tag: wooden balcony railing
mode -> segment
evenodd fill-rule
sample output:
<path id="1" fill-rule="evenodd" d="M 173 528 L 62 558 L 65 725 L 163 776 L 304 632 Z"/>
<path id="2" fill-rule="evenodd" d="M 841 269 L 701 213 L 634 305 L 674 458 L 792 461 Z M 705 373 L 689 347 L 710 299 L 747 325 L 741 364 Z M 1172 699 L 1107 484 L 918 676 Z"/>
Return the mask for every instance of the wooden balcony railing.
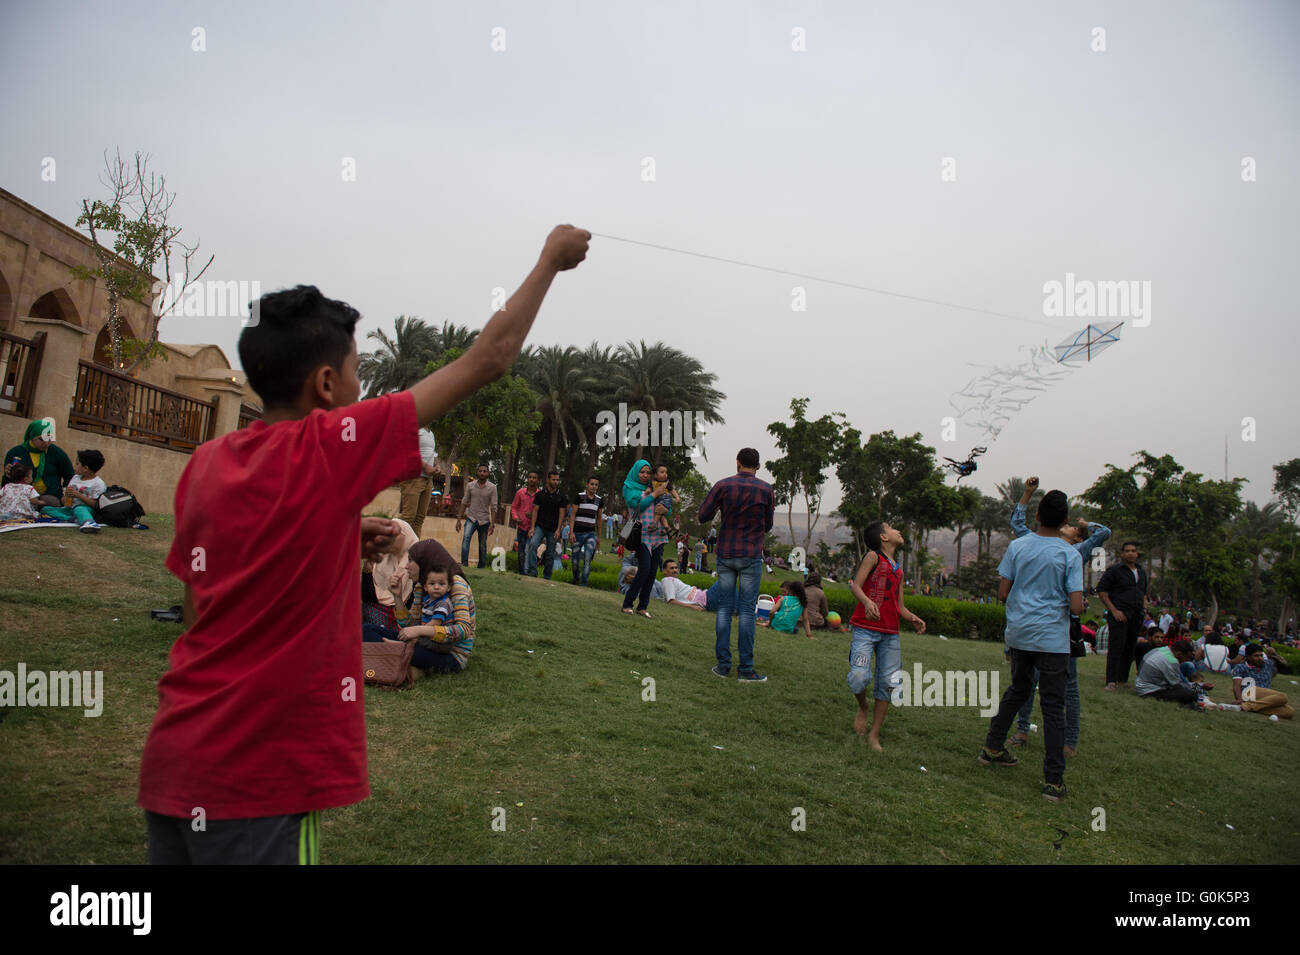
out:
<path id="1" fill-rule="evenodd" d="M 238 419 L 238 429 L 246 428 L 252 421 L 263 419 L 263 410 L 242 402 Z"/>
<path id="2" fill-rule="evenodd" d="M 113 435 L 125 439 L 190 453 L 201 443 L 212 438 L 215 425 L 215 403 L 206 401 L 136 380 L 114 370 L 82 360 L 79 364 L 76 393 L 69 420 L 70 427 Z"/>
<path id="3" fill-rule="evenodd" d="M 0 332 L 0 411 L 26 418 L 33 417 L 32 400 L 39 372 L 47 334 L 42 331 L 35 334 L 30 340 L 5 332 Z"/>

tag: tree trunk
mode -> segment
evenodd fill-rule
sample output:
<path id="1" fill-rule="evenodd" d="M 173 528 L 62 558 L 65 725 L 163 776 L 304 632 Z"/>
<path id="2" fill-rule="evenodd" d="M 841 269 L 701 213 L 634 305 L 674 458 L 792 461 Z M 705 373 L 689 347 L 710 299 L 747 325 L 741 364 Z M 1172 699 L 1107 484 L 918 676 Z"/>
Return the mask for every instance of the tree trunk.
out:
<path id="1" fill-rule="evenodd" d="M 1275 632 L 1280 635 L 1285 635 L 1287 622 L 1292 612 L 1293 603 L 1291 597 L 1284 594 L 1281 601 Z"/>
<path id="2" fill-rule="evenodd" d="M 548 441 L 546 457 L 543 474 L 540 476 L 544 485 L 546 476 L 554 466 L 557 449 L 558 439 L 558 418 L 552 418 L 551 426 Z"/>
<path id="3" fill-rule="evenodd" d="M 1205 622 L 1212 626 L 1216 621 L 1219 611 L 1219 606 L 1217 596 L 1211 591 L 1211 601 L 1208 613 L 1208 620 Z"/>

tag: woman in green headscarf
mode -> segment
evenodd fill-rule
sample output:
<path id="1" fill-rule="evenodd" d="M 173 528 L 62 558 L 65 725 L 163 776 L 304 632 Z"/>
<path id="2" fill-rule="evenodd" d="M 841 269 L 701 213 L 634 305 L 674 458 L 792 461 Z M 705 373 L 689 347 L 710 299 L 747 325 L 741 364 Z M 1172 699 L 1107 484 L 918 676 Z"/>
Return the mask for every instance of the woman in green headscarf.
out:
<path id="1" fill-rule="evenodd" d="M 32 502 L 34 507 L 59 507 L 63 503 L 61 499 L 64 486 L 76 475 L 69 457 L 54 443 L 55 420 L 48 418 L 31 421 L 26 430 L 23 443 L 11 448 L 4 456 L 5 466 L 3 484 L 10 483 L 10 466 L 15 459 L 25 461 L 32 469 L 32 485 L 41 496 Z"/>
<path id="2" fill-rule="evenodd" d="M 651 482 L 651 468 L 648 460 L 640 459 L 631 467 L 623 486 L 623 495 L 628 507 L 629 517 L 641 523 L 641 541 L 636 550 L 638 568 L 636 577 L 626 593 L 622 611 L 628 614 L 636 613 L 650 618 L 647 607 L 659 562 L 667 536 L 655 519 L 657 513 L 663 513 L 662 505 L 656 505 Z M 633 610 L 634 602 L 639 606 Z"/>

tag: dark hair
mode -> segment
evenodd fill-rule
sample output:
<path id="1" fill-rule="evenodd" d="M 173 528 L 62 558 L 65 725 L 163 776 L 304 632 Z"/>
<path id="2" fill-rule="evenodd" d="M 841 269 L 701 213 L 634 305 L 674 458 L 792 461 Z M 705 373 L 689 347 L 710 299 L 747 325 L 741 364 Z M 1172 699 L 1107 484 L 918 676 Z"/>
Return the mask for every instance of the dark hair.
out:
<path id="1" fill-rule="evenodd" d="M 354 330 L 360 315 L 355 309 L 343 302 L 325 298 L 315 286 L 301 286 L 264 295 L 254 306 L 257 323 L 245 328 L 239 338 L 238 353 L 250 385 L 263 400 L 264 408 L 292 406 L 297 400 L 308 377 L 324 364 L 340 371 L 354 345 Z"/>
<path id="2" fill-rule="evenodd" d="M 881 537 L 885 521 L 877 520 L 868 524 L 864 530 L 864 539 L 868 549 L 879 554 L 881 553 Z"/>
<path id="3" fill-rule="evenodd" d="M 596 475 L 592 474 L 585 479 L 584 484 L 588 483 L 593 480 L 599 481 L 599 479 Z"/>
<path id="4" fill-rule="evenodd" d="M 1132 546 L 1136 549 L 1140 550 L 1140 546 L 1138 542 L 1130 540 L 1131 541 L 1125 541 L 1121 546 L 1121 552 L 1125 547 Z"/>
<path id="5" fill-rule="evenodd" d="M 14 461 L 10 466 L 10 478 L 12 482 L 21 482 L 32 472 L 32 468 L 24 462 L 20 461 Z"/>
<path id="6" fill-rule="evenodd" d="M 104 454 L 94 449 L 78 450 L 77 455 L 78 462 L 92 471 L 97 472 L 103 469 L 105 461 Z"/>
<path id="7" fill-rule="evenodd" d="M 536 475 L 540 476 L 540 472 L 536 469 L 530 469 L 526 471 L 526 477 L 529 476 Z"/>
<path id="8" fill-rule="evenodd" d="M 759 455 L 756 449 L 750 448 L 742 448 L 737 455 L 737 463 L 743 467 L 749 469 L 757 469 L 759 465 L 760 461 Z"/>
<path id="9" fill-rule="evenodd" d="M 558 469 L 553 467 L 547 473 L 548 478 L 553 475 L 559 477 L 560 473 Z"/>
<path id="10" fill-rule="evenodd" d="M 1153 624 L 1146 629 L 1147 636 L 1151 636 L 1157 633 L 1161 632 L 1157 624 Z"/>
<path id="11" fill-rule="evenodd" d="M 821 575 L 818 572 L 810 570 L 804 582 L 805 586 L 820 586 L 822 581 Z"/>
<path id="12" fill-rule="evenodd" d="M 485 461 L 480 461 L 476 467 L 481 467 L 486 469 L 490 469 L 489 464 Z"/>
<path id="13" fill-rule="evenodd" d="M 1068 517 L 1068 500 L 1064 492 L 1057 490 L 1051 490 L 1045 494 L 1038 506 L 1038 520 L 1040 525 L 1049 529 L 1059 529 Z"/>
<path id="14" fill-rule="evenodd" d="M 1243 647 L 1240 652 L 1243 657 L 1247 657 L 1255 653 L 1263 653 L 1263 647 L 1258 643 L 1252 642 Z"/>
<path id="15" fill-rule="evenodd" d="M 793 596 L 797 599 L 806 607 L 808 602 L 806 592 L 803 583 L 793 580 L 783 581 L 783 586 L 787 587 L 791 596 Z"/>
<path id="16" fill-rule="evenodd" d="M 1194 649 L 1191 643 L 1184 639 L 1179 639 L 1170 644 L 1170 649 L 1176 654 L 1181 656 L 1184 655 L 1190 656 L 1194 654 Z"/>
<path id="17" fill-rule="evenodd" d="M 1205 636 L 1205 643 L 1212 645 L 1216 645 L 1223 646 L 1223 641 L 1222 636 L 1217 632 L 1212 632 Z"/>

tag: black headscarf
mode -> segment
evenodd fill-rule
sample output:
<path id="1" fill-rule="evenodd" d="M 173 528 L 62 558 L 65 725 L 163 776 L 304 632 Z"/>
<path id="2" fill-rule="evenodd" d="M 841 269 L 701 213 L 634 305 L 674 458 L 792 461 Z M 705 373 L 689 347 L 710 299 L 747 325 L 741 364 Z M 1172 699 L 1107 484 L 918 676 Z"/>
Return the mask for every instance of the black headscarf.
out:
<path id="1" fill-rule="evenodd" d="M 444 546 L 434 539 L 424 539 L 411 546 L 409 553 L 410 560 L 415 562 L 419 569 L 419 582 L 422 584 L 433 565 L 449 566 L 449 584 L 451 577 L 458 576 L 465 578 L 464 570 L 454 559 Z"/>

